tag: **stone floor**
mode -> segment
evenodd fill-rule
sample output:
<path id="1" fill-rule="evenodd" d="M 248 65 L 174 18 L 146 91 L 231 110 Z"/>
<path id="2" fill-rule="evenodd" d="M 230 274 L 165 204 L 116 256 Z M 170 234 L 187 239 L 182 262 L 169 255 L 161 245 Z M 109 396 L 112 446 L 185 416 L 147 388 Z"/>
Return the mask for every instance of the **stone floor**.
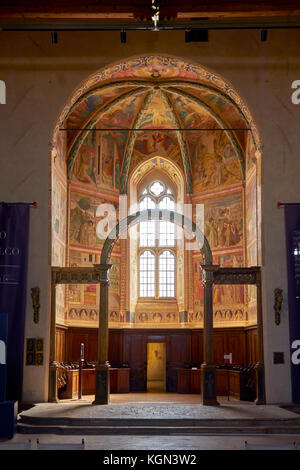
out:
<path id="1" fill-rule="evenodd" d="M 22 413 L 30 417 L 51 418 L 107 419 L 129 419 L 152 418 L 180 419 L 227 420 L 258 420 L 298 420 L 300 415 L 275 405 L 258 406 L 253 403 L 243 403 L 231 398 L 229 402 L 227 397 L 218 397 L 221 407 L 206 407 L 201 405 L 199 395 L 164 394 L 154 393 L 132 393 L 130 394 L 111 394 L 111 404 L 98 406 L 91 405 L 92 397 L 84 397 L 84 401 L 70 400 L 61 401 L 59 404 L 41 403 Z M 245 441 L 251 443 L 273 445 L 300 444 L 300 434 L 242 435 L 177 435 L 171 436 L 163 435 L 159 436 L 153 435 L 84 435 L 84 429 L 82 435 L 32 434 L 16 434 L 10 443 L 26 442 L 30 438 L 34 447 L 37 437 L 41 442 L 50 443 L 79 443 L 84 437 L 87 450 L 242 450 L 245 446 Z"/>
<path id="2" fill-rule="evenodd" d="M 134 403 L 156 402 L 171 403 L 201 404 L 201 395 L 197 394 L 190 394 L 168 393 L 150 392 L 144 393 L 126 393 L 110 394 L 110 403 L 112 404 L 129 403 L 133 402 Z M 252 402 L 239 401 L 239 400 L 233 397 L 227 397 L 223 396 L 219 396 L 217 400 L 221 403 L 240 404 L 251 404 Z M 92 403 L 94 399 L 94 395 L 87 396 L 83 396 L 82 402 L 86 401 L 87 402 Z M 76 400 L 61 400 L 61 403 L 75 403 L 79 401 Z"/>
<path id="3" fill-rule="evenodd" d="M 204 406 L 200 404 L 200 395 L 189 395 L 169 393 L 131 393 L 129 394 L 111 394 L 111 403 L 107 405 L 100 405 L 96 406 L 91 404 L 92 397 L 84 397 L 83 401 L 73 400 L 62 400 L 58 404 L 52 403 L 43 403 L 37 404 L 29 410 L 23 412 L 22 415 L 33 417 L 46 418 L 81 418 L 85 419 L 102 418 L 100 419 L 111 418 L 119 419 L 126 418 L 148 418 L 187 419 L 191 418 L 196 419 L 286 419 L 300 418 L 297 414 L 274 405 L 262 405 L 258 406 L 253 403 L 240 402 L 231 398 L 229 402 L 227 397 L 218 397 L 221 406 L 217 407 Z"/>

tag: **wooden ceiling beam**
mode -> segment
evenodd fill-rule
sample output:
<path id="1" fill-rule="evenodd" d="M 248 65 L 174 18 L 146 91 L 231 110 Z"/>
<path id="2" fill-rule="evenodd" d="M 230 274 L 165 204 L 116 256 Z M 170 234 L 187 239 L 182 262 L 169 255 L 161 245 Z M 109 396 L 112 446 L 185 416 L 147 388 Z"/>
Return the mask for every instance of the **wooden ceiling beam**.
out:
<path id="1" fill-rule="evenodd" d="M 225 18 L 240 18 L 244 19 L 249 18 L 263 18 L 276 17 L 280 18 L 291 17 L 296 17 L 300 16 L 300 10 L 299 8 L 292 11 L 288 10 L 279 10 L 273 11 L 269 10 L 265 11 L 259 11 L 255 10 L 249 11 L 244 11 L 226 12 L 218 11 L 210 12 L 212 11 L 194 12 L 188 12 L 186 11 L 182 12 L 178 12 L 176 18 L 181 19 L 186 19 L 217 18 L 221 19 Z"/>
<path id="2" fill-rule="evenodd" d="M 53 12 L 27 12 L 17 13 L 19 12 L 3 13 L 0 7 L 0 17 L 10 19 L 20 19 L 22 18 L 36 20 L 43 19 L 81 19 L 85 20 L 94 19 L 106 19 L 110 20 L 119 19 L 134 19 L 135 17 L 134 13 L 130 12 L 117 12 L 119 13 L 111 12 L 96 12 L 92 13 L 82 12 L 59 12 L 61 13 Z"/>

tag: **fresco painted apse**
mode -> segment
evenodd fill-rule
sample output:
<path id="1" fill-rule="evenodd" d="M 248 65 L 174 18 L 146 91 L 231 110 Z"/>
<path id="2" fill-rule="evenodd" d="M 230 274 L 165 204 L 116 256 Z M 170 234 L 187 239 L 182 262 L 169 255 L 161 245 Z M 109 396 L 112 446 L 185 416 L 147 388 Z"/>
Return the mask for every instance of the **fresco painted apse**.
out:
<path id="1" fill-rule="evenodd" d="M 98 206 L 104 203 L 109 204 L 115 209 L 116 215 L 116 219 L 112 219 L 115 225 L 118 215 L 118 198 L 114 195 L 101 192 L 100 189 L 96 190 L 93 186 L 93 182 L 81 184 L 80 191 L 76 181 L 76 187 L 71 184 L 70 201 L 69 264 L 74 267 L 89 266 L 100 263 L 100 257 L 104 239 L 99 239 L 96 233 L 96 225 L 102 220 L 104 216 L 96 216 Z M 75 326 L 97 326 L 99 311 L 100 287 L 95 285 L 81 285 L 71 286 L 68 286 L 68 309 L 66 323 Z M 109 301 L 110 315 L 109 320 L 113 322 L 120 322 L 120 252 L 118 241 L 115 246 L 111 260 L 112 267 L 110 273 L 110 292 Z M 105 226 L 108 236 L 109 230 L 109 225 Z"/>
<path id="2" fill-rule="evenodd" d="M 53 189 L 53 262 L 60 265 L 89 266 L 99 262 L 103 243 L 96 235 L 96 227 L 103 217 L 95 215 L 99 204 L 111 204 L 115 210 L 117 223 L 120 193 L 130 197 L 143 174 L 155 170 L 169 173 L 178 187 L 181 211 L 184 203 L 204 204 L 204 230 L 212 249 L 215 263 L 224 266 L 243 266 L 257 263 L 256 198 L 255 153 L 260 147 L 260 140 L 256 126 L 245 103 L 231 85 L 214 73 L 179 58 L 155 55 L 133 58 L 98 71 L 86 80 L 75 92 L 63 111 L 57 128 L 55 176 L 52 183 Z M 176 264 L 177 294 L 176 303 L 169 302 L 157 309 L 143 309 L 143 305 L 135 308 L 136 301 L 131 302 L 129 292 L 136 298 L 137 259 L 130 256 L 129 242 L 121 244 L 117 241 L 112 256 L 109 326 L 125 326 L 130 319 L 132 325 L 150 327 L 162 326 L 177 327 L 182 321 L 189 327 L 201 326 L 203 314 L 203 289 L 201 283 L 201 253 L 195 250 L 189 259 L 183 248 L 178 250 Z M 217 326 L 247 324 L 249 317 L 254 318 L 256 305 L 251 291 L 241 286 L 223 286 L 214 290 L 214 320 Z M 68 286 L 64 308 L 66 323 L 97 327 L 99 294 L 97 286 Z M 69 185 L 68 212 L 67 207 L 67 176 Z M 58 132 L 59 126 L 69 130 Z"/>
<path id="3" fill-rule="evenodd" d="M 52 170 L 51 179 L 52 201 L 51 212 L 52 218 L 51 240 L 52 244 L 51 249 L 51 258 L 53 266 L 65 266 L 66 261 L 67 241 L 67 189 L 66 166 L 66 133 L 58 131 L 55 135 L 54 141 L 54 145 L 51 151 L 51 158 Z M 57 322 L 64 325 L 66 306 L 65 296 L 66 290 L 65 286 L 57 286 L 56 291 L 56 300 Z"/>
<path id="4" fill-rule="evenodd" d="M 193 185 L 194 193 L 205 192 L 214 188 L 218 188 L 238 183 L 241 181 L 241 173 L 240 166 L 237 160 L 233 149 L 226 135 L 222 132 L 215 131 L 202 134 L 196 141 L 193 147 L 193 157 L 192 161 L 193 177 Z"/>
<path id="5" fill-rule="evenodd" d="M 195 198 L 198 204 L 204 204 L 205 228 L 205 234 L 210 244 L 213 254 L 213 263 L 225 267 L 240 267 L 245 265 L 245 249 L 243 195 L 242 188 L 228 190 L 224 193 L 216 191 L 205 196 L 198 196 Z M 214 287 L 214 293 L 213 297 L 214 305 L 214 324 L 221 326 L 234 322 L 234 324 L 245 324 L 248 320 L 248 312 L 246 290 L 245 286 L 232 286 L 230 285 L 224 286 L 219 285 Z M 194 289 L 194 312 L 190 314 L 190 322 L 197 323 L 203 321 L 204 292 L 201 282 L 202 274 L 201 266 L 202 258 L 200 253 L 194 252 L 193 257 Z"/>

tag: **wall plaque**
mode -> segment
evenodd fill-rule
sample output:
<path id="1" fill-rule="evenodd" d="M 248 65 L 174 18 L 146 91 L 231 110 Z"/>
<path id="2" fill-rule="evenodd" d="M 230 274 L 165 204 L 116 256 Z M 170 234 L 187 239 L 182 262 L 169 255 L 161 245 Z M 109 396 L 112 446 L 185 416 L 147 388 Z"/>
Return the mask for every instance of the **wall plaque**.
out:
<path id="1" fill-rule="evenodd" d="M 27 338 L 26 359 L 26 365 L 43 365 L 43 338 Z"/>

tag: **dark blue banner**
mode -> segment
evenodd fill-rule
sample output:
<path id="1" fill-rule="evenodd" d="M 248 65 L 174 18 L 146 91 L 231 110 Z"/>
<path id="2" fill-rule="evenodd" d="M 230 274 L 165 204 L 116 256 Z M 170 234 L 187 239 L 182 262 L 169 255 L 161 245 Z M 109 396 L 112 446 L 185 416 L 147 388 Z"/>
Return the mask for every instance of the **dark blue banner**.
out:
<path id="1" fill-rule="evenodd" d="M 287 252 L 288 282 L 289 319 L 290 327 L 291 366 L 292 392 L 293 402 L 299 404 L 300 402 L 300 204 L 285 205 L 286 240 Z"/>
<path id="2" fill-rule="evenodd" d="M 29 205 L 21 203 L 0 203 L 0 311 L 8 314 L 7 342 L 6 373 L 6 400 L 21 400 L 22 394 L 22 381 L 24 346 L 25 311 L 26 301 L 26 284 L 28 252 L 29 214 Z"/>
<path id="3" fill-rule="evenodd" d="M 0 313 L 0 402 L 6 401 L 6 366 L 7 350 L 6 352 L 7 344 L 7 331 L 8 315 L 5 313 Z"/>

